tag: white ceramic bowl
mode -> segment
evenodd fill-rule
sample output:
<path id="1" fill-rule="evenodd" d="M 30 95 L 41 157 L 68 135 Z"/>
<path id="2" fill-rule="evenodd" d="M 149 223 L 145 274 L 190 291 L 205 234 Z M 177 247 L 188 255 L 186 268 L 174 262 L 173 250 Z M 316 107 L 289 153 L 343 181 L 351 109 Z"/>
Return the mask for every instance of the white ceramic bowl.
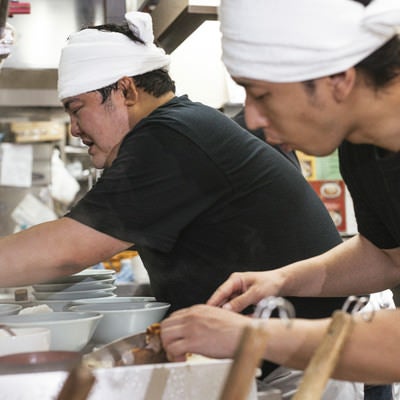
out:
<path id="1" fill-rule="evenodd" d="M 115 278 L 116 272 L 115 270 L 105 269 L 98 269 L 88 268 L 78 273 L 62 277 L 57 278 L 43 283 L 48 284 L 70 283 L 87 282 L 91 282 L 102 281 L 105 279 Z"/>
<path id="2" fill-rule="evenodd" d="M 105 289 L 110 287 L 107 285 L 112 285 L 116 278 L 107 278 L 105 279 L 101 279 L 90 281 L 75 282 L 65 283 L 52 283 L 34 284 L 32 287 L 35 292 L 72 292 L 88 290 L 95 289 Z"/>
<path id="3" fill-rule="evenodd" d="M 95 298 L 79 299 L 71 301 L 69 305 L 89 304 L 110 303 L 136 303 L 153 302 L 157 301 L 155 297 L 147 296 L 115 296 L 113 297 Z"/>
<path id="4" fill-rule="evenodd" d="M 117 287 L 113 285 L 107 285 L 107 288 L 101 289 L 88 290 L 68 292 L 37 292 L 33 291 L 32 293 L 36 300 L 71 300 L 85 298 L 93 298 L 104 297 L 104 295 L 109 293 L 112 294 Z"/>
<path id="5" fill-rule="evenodd" d="M 50 329 L 43 327 L 35 327 L 33 328 L 9 328 L 14 332 L 15 336 L 10 335 L 7 331 L 0 329 L 0 356 L 18 353 L 42 351 L 47 351 L 50 349 L 51 335 Z"/>
<path id="6" fill-rule="evenodd" d="M 3 303 L 5 304 L 0 304 L 0 316 L 7 315 L 17 314 L 22 308 L 22 305 L 18 304 L 8 303 Z"/>
<path id="7" fill-rule="evenodd" d="M 68 306 L 75 304 L 75 302 L 80 301 L 80 299 L 68 300 L 36 300 L 33 302 L 37 305 L 45 304 L 51 308 L 54 312 L 66 311 Z M 84 300 L 94 300 L 98 301 L 115 298 L 117 296 L 113 293 L 104 293 L 103 297 L 94 298 L 90 299 L 81 299 Z"/>
<path id="8" fill-rule="evenodd" d="M 171 304 L 160 302 L 119 302 L 111 303 L 103 302 L 101 303 L 83 304 L 71 306 L 68 309 L 74 312 L 81 311 L 94 311 L 103 314 L 103 317 L 99 323 L 92 338 L 93 342 L 104 344 L 108 343 L 122 337 L 145 331 L 148 326 L 154 323 L 161 321 Z"/>
<path id="9" fill-rule="evenodd" d="M 51 339 L 50 350 L 75 351 L 80 351 L 86 346 L 92 337 L 97 326 L 103 315 L 98 312 L 69 312 L 55 312 L 31 314 L 16 315 L 0 316 L 0 324 L 5 324 L 11 328 L 34 327 L 45 327 L 51 330 Z"/>

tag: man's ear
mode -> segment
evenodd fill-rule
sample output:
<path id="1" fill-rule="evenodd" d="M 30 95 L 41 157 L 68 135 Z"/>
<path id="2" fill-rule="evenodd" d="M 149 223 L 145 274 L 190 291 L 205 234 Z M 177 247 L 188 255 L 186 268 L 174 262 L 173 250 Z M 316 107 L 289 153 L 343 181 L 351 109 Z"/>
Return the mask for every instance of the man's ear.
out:
<path id="1" fill-rule="evenodd" d="M 332 89 L 333 96 L 336 101 L 340 103 L 346 100 L 355 85 L 357 72 L 355 68 L 352 68 L 340 73 L 332 75 L 329 78 Z"/>
<path id="2" fill-rule="evenodd" d="M 138 99 L 138 91 L 134 82 L 132 78 L 126 77 L 122 77 L 118 82 L 118 86 L 120 90 L 121 90 L 125 99 L 125 101 L 128 106 L 136 103 Z"/>

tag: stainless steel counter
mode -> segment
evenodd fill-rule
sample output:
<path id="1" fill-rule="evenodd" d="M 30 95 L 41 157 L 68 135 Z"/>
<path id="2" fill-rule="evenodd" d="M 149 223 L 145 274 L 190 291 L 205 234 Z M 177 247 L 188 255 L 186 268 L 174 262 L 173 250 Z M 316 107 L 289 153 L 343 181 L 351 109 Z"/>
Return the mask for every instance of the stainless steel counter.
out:
<path id="1" fill-rule="evenodd" d="M 219 394 L 222 389 L 226 375 L 231 365 L 231 360 L 207 360 L 184 363 L 173 363 L 100 369 L 94 370 L 96 381 L 89 395 L 88 400 L 108 400 L 112 399 L 125 400 L 148 400 L 149 391 L 153 393 L 152 400 L 218 400 Z M 0 399 L 5 400 L 53 400 L 57 397 L 69 373 L 62 371 L 37 373 L 0 375 Z M 258 400 L 255 382 L 247 400 Z M 276 400 L 276 397 L 263 397 L 263 400 Z M 157 388 L 155 397 L 153 388 Z"/>

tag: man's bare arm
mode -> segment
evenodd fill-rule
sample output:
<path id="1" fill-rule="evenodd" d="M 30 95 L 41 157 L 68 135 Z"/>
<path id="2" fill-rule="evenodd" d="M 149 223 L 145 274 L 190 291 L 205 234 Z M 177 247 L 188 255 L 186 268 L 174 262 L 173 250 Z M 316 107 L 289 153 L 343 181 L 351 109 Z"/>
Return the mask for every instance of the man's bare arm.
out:
<path id="1" fill-rule="evenodd" d="M 131 247 L 132 243 L 125 242 L 95 230 L 72 219 L 64 217 L 57 220 L 40 224 L 15 234 L 0 238 L 0 286 L 5 287 L 26 285 L 45 281 L 60 276 L 76 273 L 85 268 L 107 259 L 119 252 Z"/>

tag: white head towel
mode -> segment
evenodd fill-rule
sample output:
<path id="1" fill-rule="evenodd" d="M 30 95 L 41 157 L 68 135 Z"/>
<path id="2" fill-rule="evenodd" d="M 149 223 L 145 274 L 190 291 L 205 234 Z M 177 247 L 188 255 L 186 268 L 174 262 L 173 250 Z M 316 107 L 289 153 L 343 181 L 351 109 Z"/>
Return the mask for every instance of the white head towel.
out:
<path id="1" fill-rule="evenodd" d="M 145 42 L 145 44 L 136 43 L 123 34 L 115 32 L 100 31 L 96 29 L 85 29 L 69 36 L 67 45 L 62 49 L 58 74 L 58 94 L 60 100 L 76 95 L 99 89 L 116 82 L 124 76 L 135 76 L 161 68 L 168 68 L 171 59 L 163 50 L 154 44 L 154 40 L 151 17 L 148 13 L 138 12 L 130 12 L 124 15 L 131 30 Z"/>
<path id="2" fill-rule="evenodd" d="M 232 76 L 276 82 L 299 82 L 338 73 L 352 67 L 372 53 L 397 34 L 400 23 L 400 0 L 374 0 L 366 7 L 352 0 L 221 0 L 221 5 L 219 9 L 222 35 L 223 61 Z"/>

